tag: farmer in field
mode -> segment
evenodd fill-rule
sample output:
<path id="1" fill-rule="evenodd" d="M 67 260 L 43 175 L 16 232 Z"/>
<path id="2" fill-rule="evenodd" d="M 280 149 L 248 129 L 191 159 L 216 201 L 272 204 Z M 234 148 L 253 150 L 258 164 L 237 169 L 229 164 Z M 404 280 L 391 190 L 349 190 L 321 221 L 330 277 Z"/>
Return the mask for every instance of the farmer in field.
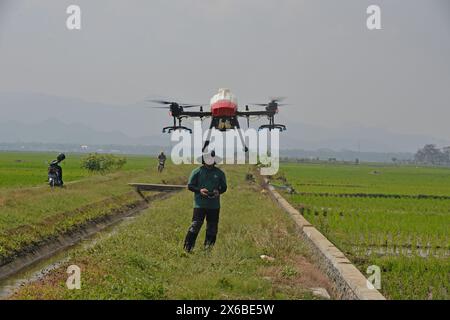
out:
<path id="1" fill-rule="evenodd" d="M 158 156 L 158 163 L 159 161 L 158 168 L 158 172 L 162 172 L 165 166 L 166 158 L 167 160 L 166 156 L 162 150 L 161 152 Z"/>
<path id="2" fill-rule="evenodd" d="M 226 178 L 224 172 L 215 166 L 219 159 L 215 156 L 215 152 L 203 153 L 202 160 L 203 165 L 193 170 L 190 176 L 188 184 L 188 189 L 194 193 L 194 205 L 192 222 L 185 239 L 184 248 L 187 252 L 191 252 L 195 245 L 196 239 L 205 219 L 207 223 L 206 230 L 206 235 L 204 245 L 206 249 L 213 246 L 216 240 L 218 229 L 220 206 L 220 195 L 227 191 L 227 187 Z"/>

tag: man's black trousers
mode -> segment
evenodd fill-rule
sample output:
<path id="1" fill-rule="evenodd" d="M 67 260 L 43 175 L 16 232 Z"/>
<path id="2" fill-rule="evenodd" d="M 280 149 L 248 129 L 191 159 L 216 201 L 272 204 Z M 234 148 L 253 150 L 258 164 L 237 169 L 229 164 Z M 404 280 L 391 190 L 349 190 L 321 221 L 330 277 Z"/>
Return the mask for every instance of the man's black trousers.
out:
<path id="1" fill-rule="evenodd" d="M 220 209 L 194 208 L 193 213 L 192 223 L 190 227 L 186 236 L 185 241 L 184 247 L 186 251 L 190 252 L 194 248 L 197 237 L 206 217 L 207 226 L 206 227 L 206 235 L 204 243 L 205 247 L 209 247 L 215 244 L 218 229 L 219 215 Z"/>

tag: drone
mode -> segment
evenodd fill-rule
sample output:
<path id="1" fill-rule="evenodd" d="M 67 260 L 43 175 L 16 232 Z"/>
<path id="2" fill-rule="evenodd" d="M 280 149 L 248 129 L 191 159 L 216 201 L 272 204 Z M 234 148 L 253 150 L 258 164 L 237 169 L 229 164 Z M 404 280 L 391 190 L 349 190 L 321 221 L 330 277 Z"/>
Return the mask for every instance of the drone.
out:
<path id="1" fill-rule="evenodd" d="M 212 128 L 220 131 L 224 131 L 237 129 L 245 152 L 248 152 L 241 130 L 238 118 L 242 117 L 246 118 L 248 127 L 250 124 L 250 117 L 259 116 L 267 116 L 269 123 L 260 126 L 258 130 L 266 129 L 270 131 L 277 130 L 281 132 L 286 130 L 286 125 L 275 123 L 275 116 L 278 112 L 280 106 L 288 105 L 281 102 L 284 98 L 271 98 L 268 103 L 255 103 L 250 105 L 258 107 L 265 107 L 265 110 L 250 111 L 249 105 L 245 105 L 245 111 L 238 110 L 238 105 L 236 97 L 229 89 L 219 89 L 218 93 L 211 98 L 210 105 L 210 111 L 204 111 L 204 106 L 200 104 L 185 104 L 173 101 L 159 100 L 147 100 L 162 105 L 153 108 L 169 109 L 170 115 L 173 119 L 173 125 L 164 127 L 162 133 L 170 133 L 176 130 L 185 130 L 192 134 L 192 129 L 182 125 L 183 119 L 190 118 L 198 118 L 202 120 L 205 118 L 211 118 L 208 136 L 203 147 L 202 151 L 205 151 L 210 142 Z M 186 109 L 191 109 L 199 107 L 199 111 L 186 111 Z"/>

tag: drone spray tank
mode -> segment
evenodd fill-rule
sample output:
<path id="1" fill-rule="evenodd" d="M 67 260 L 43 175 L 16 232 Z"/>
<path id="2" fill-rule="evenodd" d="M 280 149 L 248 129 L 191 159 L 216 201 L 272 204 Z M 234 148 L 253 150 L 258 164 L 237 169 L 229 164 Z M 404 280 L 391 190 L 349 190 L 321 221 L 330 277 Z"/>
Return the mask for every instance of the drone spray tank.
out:
<path id="1" fill-rule="evenodd" d="M 236 115 L 238 103 L 235 95 L 231 93 L 230 89 L 221 88 L 216 95 L 213 96 L 210 102 L 211 112 L 213 117 L 219 118 L 221 119 L 218 125 L 218 130 L 223 130 L 230 129 L 232 126 L 228 118 Z"/>

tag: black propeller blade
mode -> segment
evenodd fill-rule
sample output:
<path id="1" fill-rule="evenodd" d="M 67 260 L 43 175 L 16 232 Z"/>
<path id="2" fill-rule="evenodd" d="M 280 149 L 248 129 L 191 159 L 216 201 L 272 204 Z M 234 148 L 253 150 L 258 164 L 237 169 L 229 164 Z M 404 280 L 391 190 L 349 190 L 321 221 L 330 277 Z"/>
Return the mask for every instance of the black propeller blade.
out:
<path id="1" fill-rule="evenodd" d="M 267 107 L 268 107 L 270 103 L 263 104 L 259 104 L 255 103 L 250 105 L 256 106 Z M 281 103 L 283 104 L 277 103 L 277 106 L 288 106 L 291 104 Z"/>
<path id="2" fill-rule="evenodd" d="M 184 104 L 171 101 L 161 100 L 147 100 L 147 101 L 159 104 L 165 105 L 165 107 L 152 107 L 155 108 L 169 109 L 173 106 L 178 106 L 184 108 L 190 108 L 201 107 L 204 105 L 196 104 Z"/>
<path id="3" fill-rule="evenodd" d="M 286 106 L 290 104 L 280 103 L 286 98 L 284 97 L 271 97 L 269 102 L 267 103 L 253 103 L 250 105 L 265 107 L 267 107 L 271 105 L 275 104 L 278 106 Z"/>
<path id="4" fill-rule="evenodd" d="M 287 98 L 285 97 L 270 97 L 269 100 L 270 98 L 271 102 L 281 102 Z"/>
<path id="5" fill-rule="evenodd" d="M 163 100 L 156 100 L 150 99 L 152 100 L 147 100 L 147 101 L 156 103 L 161 104 L 167 105 L 174 104 L 176 103 L 174 102 L 167 101 Z"/>

